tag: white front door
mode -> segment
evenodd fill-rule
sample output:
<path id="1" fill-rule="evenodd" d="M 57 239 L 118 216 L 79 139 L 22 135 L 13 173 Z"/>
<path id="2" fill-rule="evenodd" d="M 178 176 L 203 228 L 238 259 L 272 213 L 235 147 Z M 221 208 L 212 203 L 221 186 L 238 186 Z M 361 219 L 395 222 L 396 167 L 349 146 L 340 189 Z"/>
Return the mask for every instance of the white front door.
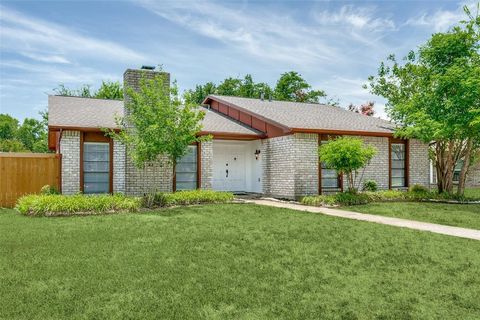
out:
<path id="1" fill-rule="evenodd" d="M 234 145 L 236 146 L 219 144 L 219 145 L 214 146 L 213 155 L 213 190 L 230 191 L 245 191 L 246 174 L 245 163 L 245 147 L 241 145 Z"/>

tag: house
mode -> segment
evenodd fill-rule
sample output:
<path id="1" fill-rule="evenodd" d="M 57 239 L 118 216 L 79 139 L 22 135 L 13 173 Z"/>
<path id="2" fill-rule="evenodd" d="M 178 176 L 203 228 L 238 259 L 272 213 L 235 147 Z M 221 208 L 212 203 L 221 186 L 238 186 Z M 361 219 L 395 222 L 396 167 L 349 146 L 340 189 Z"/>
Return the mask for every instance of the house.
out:
<path id="1" fill-rule="evenodd" d="M 351 112 L 338 107 L 320 104 L 302 103 L 210 95 L 204 101 L 206 115 L 201 133 L 213 135 L 213 140 L 190 146 L 189 151 L 173 169 L 163 157 L 141 169 L 136 168 L 127 154 L 125 146 L 104 136 L 101 128 L 110 128 L 120 130 L 115 123 L 115 117 L 124 115 L 124 101 L 58 96 L 49 96 L 49 147 L 62 155 L 62 193 L 71 194 L 81 191 L 85 193 L 122 192 L 131 195 L 140 195 L 152 191 L 167 191 L 200 188 L 241 192 L 255 192 L 282 198 L 296 198 L 301 196 L 340 191 L 344 189 L 344 179 L 333 170 L 321 165 L 318 156 L 318 147 L 332 137 L 343 135 L 355 136 L 376 147 L 378 152 L 363 173 L 363 179 L 374 179 L 381 189 L 404 188 L 414 184 L 428 186 L 430 181 L 428 146 L 416 140 L 401 140 L 393 137 L 394 124 L 388 121 Z M 158 71 L 127 69 L 124 74 L 124 86 L 138 89 L 141 77 L 153 77 Z M 163 76 L 169 79 L 169 74 L 162 72 Z"/>

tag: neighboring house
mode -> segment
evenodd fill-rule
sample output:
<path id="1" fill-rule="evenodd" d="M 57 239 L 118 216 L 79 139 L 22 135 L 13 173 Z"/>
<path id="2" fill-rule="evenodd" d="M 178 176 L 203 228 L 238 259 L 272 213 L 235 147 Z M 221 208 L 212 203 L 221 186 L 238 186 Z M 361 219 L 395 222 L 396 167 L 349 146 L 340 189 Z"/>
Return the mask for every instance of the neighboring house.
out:
<path id="1" fill-rule="evenodd" d="M 66 194 L 77 193 L 123 192 L 130 195 L 139 195 L 152 191 L 167 191 L 200 188 L 241 192 L 257 192 L 281 198 L 290 198 L 344 190 L 344 180 L 336 172 L 321 165 L 318 156 L 318 147 L 332 137 L 343 135 L 355 136 L 376 147 L 378 152 L 364 172 L 363 179 L 375 179 L 381 189 L 404 188 L 414 184 L 429 185 L 429 171 L 428 146 L 416 140 L 402 140 L 393 138 L 394 124 L 377 118 L 366 116 L 328 105 L 278 101 L 211 95 L 204 100 L 206 114 L 200 135 L 211 134 L 214 140 L 191 146 L 187 155 L 181 159 L 175 169 L 177 179 L 173 180 L 173 169 L 163 157 L 141 169 L 137 169 L 127 155 L 125 146 L 104 136 L 101 128 L 121 129 L 116 126 L 115 117 L 124 115 L 123 101 L 57 96 L 49 96 L 49 147 L 62 155 L 62 192 Z M 154 77 L 156 71 L 128 69 L 124 74 L 124 86 L 138 89 L 141 76 Z M 169 79 L 169 73 L 162 74 Z"/>
<path id="2" fill-rule="evenodd" d="M 467 173 L 467 178 L 465 183 L 466 187 L 480 187 L 480 162 L 478 158 L 477 160 L 469 169 Z M 437 182 L 437 178 L 436 167 L 433 162 L 431 162 L 430 169 L 430 181 L 431 187 L 436 188 Z M 455 167 L 453 179 L 454 186 L 458 184 L 461 170 L 463 164 L 463 160 L 460 160 Z"/>

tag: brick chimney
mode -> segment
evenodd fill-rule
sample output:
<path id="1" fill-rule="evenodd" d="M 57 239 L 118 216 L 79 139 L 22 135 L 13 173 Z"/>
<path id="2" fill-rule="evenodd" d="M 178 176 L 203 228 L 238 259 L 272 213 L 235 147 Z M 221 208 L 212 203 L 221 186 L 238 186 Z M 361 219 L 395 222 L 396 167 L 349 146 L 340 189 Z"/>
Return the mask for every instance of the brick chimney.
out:
<path id="1" fill-rule="evenodd" d="M 124 95 L 124 105 L 129 103 L 130 99 L 126 93 L 127 88 L 132 88 L 137 92 L 140 88 L 140 82 L 142 78 L 148 79 L 152 79 L 157 76 L 163 76 L 165 84 L 169 89 L 170 85 L 170 73 L 162 71 L 155 71 L 155 67 L 145 66 L 140 69 L 127 69 L 124 73 L 123 77 Z M 127 111 L 124 107 L 124 113 L 127 114 Z"/>

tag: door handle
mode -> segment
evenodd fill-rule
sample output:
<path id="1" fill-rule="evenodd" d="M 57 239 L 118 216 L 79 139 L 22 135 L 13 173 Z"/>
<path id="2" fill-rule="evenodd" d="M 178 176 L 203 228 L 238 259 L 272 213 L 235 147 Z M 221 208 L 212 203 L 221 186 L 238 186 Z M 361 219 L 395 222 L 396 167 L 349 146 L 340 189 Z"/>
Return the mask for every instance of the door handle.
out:
<path id="1" fill-rule="evenodd" d="M 226 169 L 226 176 L 228 179 L 228 173 L 229 173 L 228 169 Z"/>

